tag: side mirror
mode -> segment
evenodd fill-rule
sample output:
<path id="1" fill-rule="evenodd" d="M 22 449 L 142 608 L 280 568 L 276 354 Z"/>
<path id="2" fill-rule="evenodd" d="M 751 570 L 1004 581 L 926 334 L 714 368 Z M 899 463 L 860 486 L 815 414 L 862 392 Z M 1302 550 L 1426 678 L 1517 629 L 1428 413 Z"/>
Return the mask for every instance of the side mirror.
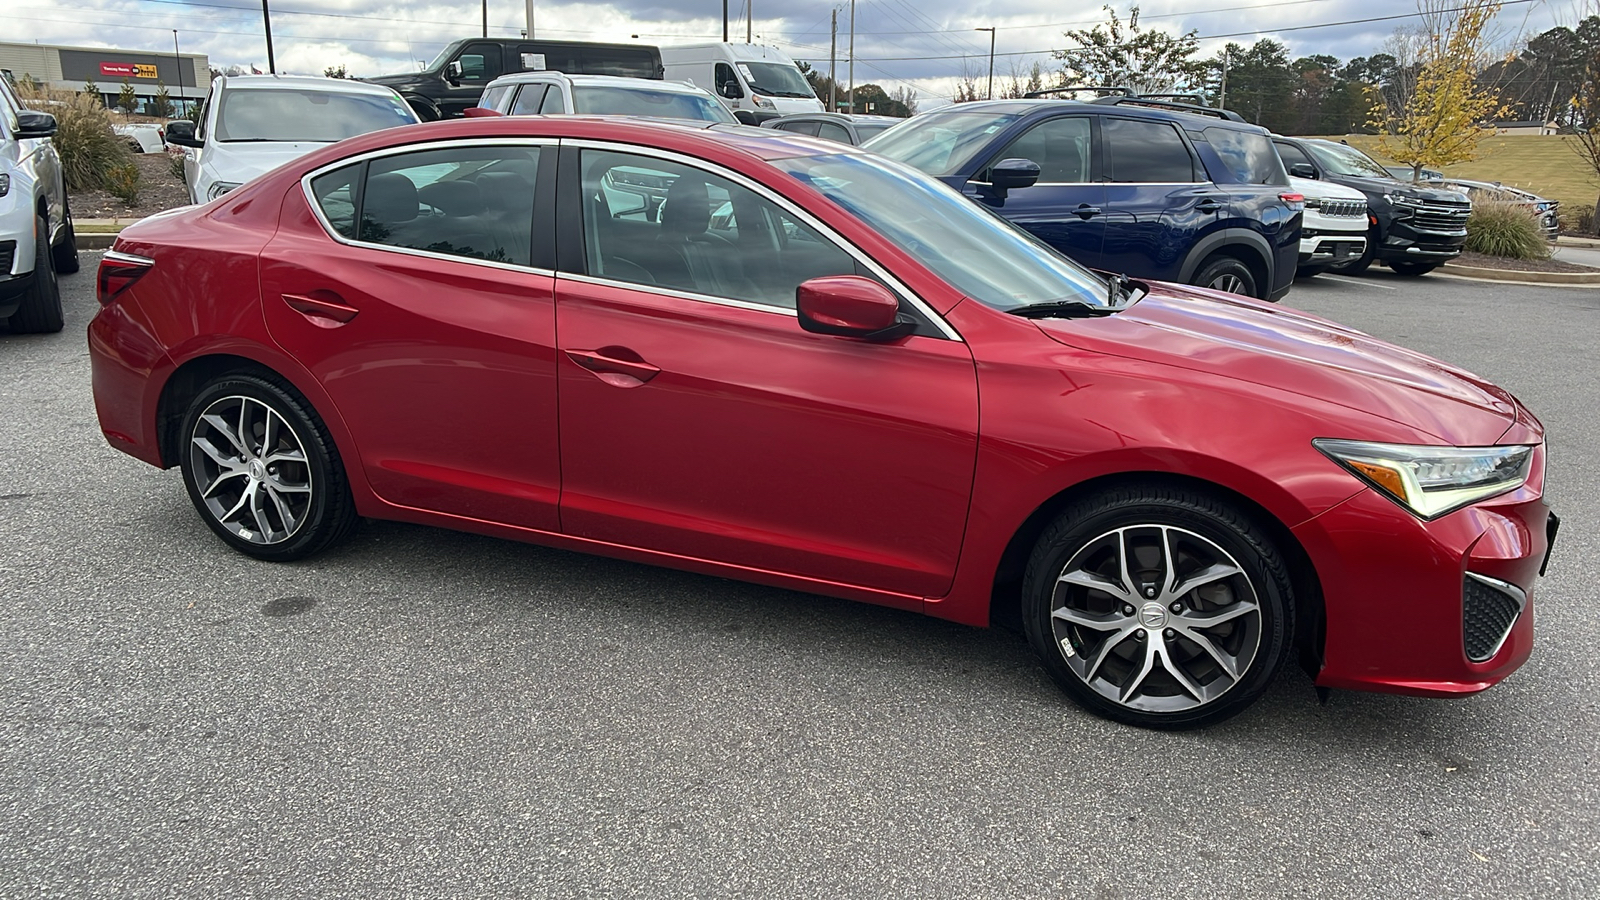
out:
<path id="1" fill-rule="evenodd" d="M 741 99 L 745 94 L 737 81 L 726 81 L 718 85 L 717 89 L 717 93 L 721 96 L 728 99 Z"/>
<path id="2" fill-rule="evenodd" d="M 1296 177 L 1310 179 L 1314 179 L 1317 177 L 1315 169 L 1309 163 L 1296 163 L 1290 167 L 1289 174 Z"/>
<path id="3" fill-rule="evenodd" d="M 1030 187 L 1037 183 L 1041 170 L 1038 164 L 1026 159 L 1018 158 L 1008 158 L 1000 161 L 991 168 L 989 185 L 980 185 L 979 192 L 985 198 L 988 205 L 1001 205 L 1011 189 Z"/>
<path id="4" fill-rule="evenodd" d="M 457 85 L 463 74 L 463 66 L 459 60 L 453 60 L 446 65 L 444 73 L 445 79 L 453 85 Z"/>
<path id="5" fill-rule="evenodd" d="M 800 284 L 796 291 L 798 319 L 803 330 L 820 334 L 859 338 L 871 341 L 889 341 L 910 334 L 916 327 L 914 322 L 899 317 L 899 303 L 894 294 L 881 284 L 864 277 L 849 275 L 816 277 Z"/>
<path id="6" fill-rule="evenodd" d="M 165 141 L 176 146 L 199 148 L 203 146 L 202 142 L 195 137 L 196 128 L 194 123 L 186 120 L 169 121 L 165 127 Z"/>
<path id="7" fill-rule="evenodd" d="M 57 123 L 55 117 L 51 114 L 29 110 L 19 110 L 17 114 L 18 127 L 16 137 L 20 139 L 27 139 L 50 138 L 57 132 Z"/>
<path id="8" fill-rule="evenodd" d="M 491 117 L 503 117 L 504 114 L 495 110 L 481 107 L 469 107 L 463 111 L 463 115 L 468 118 Z"/>

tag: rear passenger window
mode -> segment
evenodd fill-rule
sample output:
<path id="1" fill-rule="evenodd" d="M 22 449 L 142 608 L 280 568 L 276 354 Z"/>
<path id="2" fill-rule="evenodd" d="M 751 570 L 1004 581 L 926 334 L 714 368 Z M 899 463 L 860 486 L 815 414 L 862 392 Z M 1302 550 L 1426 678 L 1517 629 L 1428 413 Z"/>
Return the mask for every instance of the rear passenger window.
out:
<path id="1" fill-rule="evenodd" d="M 777 128 L 785 131 L 812 136 L 816 136 L 818 133 L 819 123 L 811 121 L 798 121 L 779 124 Z"/>
<path id="2" fill-rule="evenodd" d="M 588 274 L 612 280 L 790 309 L 796 306 L 796 289 L 801 282 L 824 275 L 857 274 L 854 259 L 820 233 L 760 195 L 727 179 L 675 162 L 607 151 L 583 150 L 584 241 Z"/>
<path id="3" fill-rule="evenodd" d="M 1288 182 L 1285 168 L 1267 135 L 1234 129 L 1213 127 L 1204 130 L 1206 139 L 1217 153 L 1235 181 L 1242 184 L 1286 186 Z"/>
<path id="4" fill-rule="evenodd" d="M 360 169 L 360 164 L 337 170 L 312 180 L 313 192 L 336 231 L 349 237 L 347 204 L 360 214 L 353 238 L 363 242 L 525 266 L 530 265 L 534 190 L 540 148 L 527 146 L 475 146 L 398 154 L 369 161 L 360 193 L 351 204 L 345 184 L 353 179 L 344 173 Z"/>
<path id="5" fill-rule="evenodd" d="M 1064 117 L 1047 120 L 1035 126 L 1014 141 L 994 162 L 1010 158 L 1028 159 L 1040 166 L 1039 183 L 1085 183 L 1089 181 L 1091 126 L 1090 119 L 1082 117 Z M 985 171 L 979 180 L 988 181 L 988 175 Z"/>
<path id="6" fill-rule="evenodd" d="M 531 84 L 520 87 L 509 114 L 515 116 L 533 115 L 539 113 L 541 104 L 545 96 L 547 86 L 539 84 Z"/>
<path id="7" fill-rule="evenodd" d="M 552 86 L 545 95 L 542 103 L 539 108 L 539 114 L 563 114 L 567 112 L 563 91 L 558 87 Z"/>
<path id="8" fill-rule="evenodd" d="M 838 124 L 830 122 L 819 123 L 818 136 L 822 138 L 848 144 L 852 143 L 849 132 Z"/>
<path id="9" fill-rule="evenodd" d="M 355 163 L 317 177 L 311 183 L 313 195 L 324 217 L 336 232 L 347 239 L 354 239 L 359 185 L 362 169 L 362 163 Z"/>
<path id="10" fill-rule="evenodd" d="M 1173 126 L 1164 122 L 1144 121 L 1106 117 L 1103 121 L 1103 134 L 1106 147 L 1107 175 L 1111 181 L 1125 183 L 1191 183 L 1196 181 L 1194 162 L 1186 144 Z"/>

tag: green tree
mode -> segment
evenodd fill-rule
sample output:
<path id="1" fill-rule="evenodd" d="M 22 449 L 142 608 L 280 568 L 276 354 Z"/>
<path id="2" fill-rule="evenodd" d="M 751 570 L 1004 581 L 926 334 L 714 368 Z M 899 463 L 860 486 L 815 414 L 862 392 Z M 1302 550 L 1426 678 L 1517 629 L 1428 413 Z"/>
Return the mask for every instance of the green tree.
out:
<path id="1" fill-rule="evenodd" d="M 131 115 L 138 105 L 138 99 L 134 88 L 125 78 L 122 82 L 118 96 L 116 106 L 123 111 L 125 115 Z"/>
<path id="2" fill-rule="evenodd" d="M 350 78 L 346 67 L 343 63 L 336 66 L 330 66 L 325 68 L 323 74 L 325 77 L 339 79 L 346 79 Z"/>
<path id="3" fill-rule="evenodd" d="M 1206 62 L 1194 58 L 1198 50 L 1197 32 L 1192 30 L 1177 38 L 1163 31 L 1145 31 L 1139 25 L 1140 7 L 1133 5 L 1125 25 L 1111 5 L 1103 6 L 1110 20 L 1087 30 L 1074 30 L 1063 33 L 1075 46 L 1052 52 L 1055 58 L 1062 61 L 1061 73 L 1067 83 L 1126 87 L 1138 93 L 1163 93 L 1198 90 L 1202 85 L 1209 67 Z"/>
<path id="4" fill-rule="evenodd" d="M 104 106 L 103 96 L 99 87 L 91 78 L 84 83 L 82 91 L 99 102 Z"/>
<path id="5" fill-rule="evenodd" d="M 175 108 L 164 82 L 158 80 L 157 89 L 149 108 L 150 114 L 158 118 L 167 119 L 173 117 Z"/>

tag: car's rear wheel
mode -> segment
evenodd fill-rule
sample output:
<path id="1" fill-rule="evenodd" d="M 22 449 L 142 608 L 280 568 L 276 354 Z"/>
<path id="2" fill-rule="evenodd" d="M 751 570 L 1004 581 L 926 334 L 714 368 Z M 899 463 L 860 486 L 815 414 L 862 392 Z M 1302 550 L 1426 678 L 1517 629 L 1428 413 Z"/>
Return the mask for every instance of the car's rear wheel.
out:
<path id="1" fill-rule="evenodd" d="M 1257 287 L 1254 275 L 1242 261 L 1230 256 L 1215 256 L 1208 259 L 1199 269 L 1194 279 L 1193 284 L 1213 289 L 1253 297 L 1257 297 Z"/>
<path id="2" fill-rule="evenodd" d="M 80 263 L 74 227 L 71 215 L 70 206 L 64 202 L 63 209 L 65 220 L 62 240 L 52 248 L 56 270 L 63 274 L 74 274 L 80 270 Z"/>
<path id="3" fill-rule="evenodd" d="M 1412 277 L 1426 274 L 1436 269 L 1438 264 L 1397 261 L 1389 264 L 1391 269 L 1398 275 Z"/>
<path id="4" fill-rule="evenodd" d="M 19 333 L 53 333 L 61 331 L 64 326 L 64 315 L 53 255 L 49 246 L 48 218 L 40 215 L 36 222 L 35 260 L 32 281 L 18 308 L 7 320 L 11 331 Z"/>
<path id="5" fill-rule="evenodd" d="M 1048 674 L 1079 704 L 1107 718 L 1142 727 L 1178 729 L 1208 726 L 1239 713 L 1264 692 L 1287 655 L 1294 624 L 1292 590 L 1283 557 L 1263 528 L 1231 503 L 1198 491 L 1162 486 L 1132 486 L 1098 494 L 1069 506 L 1041 536 L 1029 561 L 1023 589 L 1023 626 Z"/>
<path id="6" fill-rule="evenodd" d="M 276 382 L 250 374 L 234 374 L 213 381 L 193 399 L 181 430 L 180 462 L 189 496 L 205 523 L 231 547 L 253 557 L 271 561 L 287 561 L 312 555 L 350 536 L 359 522 L 339 455 L 323 423 L 305 401 Z"/>

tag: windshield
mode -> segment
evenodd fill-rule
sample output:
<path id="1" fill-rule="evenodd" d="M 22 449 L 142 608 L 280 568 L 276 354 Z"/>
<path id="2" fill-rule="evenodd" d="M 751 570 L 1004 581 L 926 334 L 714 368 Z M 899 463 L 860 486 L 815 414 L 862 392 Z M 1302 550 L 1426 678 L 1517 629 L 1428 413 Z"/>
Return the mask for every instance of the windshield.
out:
<path id="1" fill-rule="evenodd" d="M 855 126 L 858 136 L 864 141 L 876 136 L 891 127 L 901 123 L 897 122 L 869 122 L 855 121 Z"/>
<path id="2" fill-rule="evenodd" d="M 643 88 L 584 85 L 573 85 L 572 90 L 574 105 L 578 114 L 642 116 L 694 120 L 722 123 L 736 123 L 737 119 L 713 96 L 678 91 L 656 90 Z"/>
<path id="3" fill-rule="evenodd" d="M 815 98 L 809 83 L 794 65 L 765 62 L 740 62 L 736 64 L 741 70 L 754 93 L 782 97 Z"/>
<path id="4" fill-rule="evenodd" d="M 975 156 L 989 148 L 992 136 L 1009 126 L 1021 114 L 1014 112 L 989 111 L 935 113 L 916 117 L 875 137 L 862 146 L 938 177 L 955 174 Z"/>
<path id="5" fill-rule="evenodd" d="M 421 70 L 430 72 L 442 67 L 445 61 L 457 44 L 452 43 L 447 45 L 429 62 Z"/>
<path id="6" fill-rule="evenodd" d="M 1307 142 L 1305 146 L 1323 169 L 1334 175 L 1379 178 L 1393 181 L 1393 175 L 1382 166 L 1360 151 L 1350 146 Z"/>
<path id="7" fill-rule="evenodd" d="M 1107 306 L 1107 282 L 978 204 L 920 172 L 870 154 L 843 154 L 774 160 L 772 164 L 813 187 L 893 243 L 968 297 L 1003 311 L 1046 302 L 1079 301 L 1096 307 Z"/>
<path id="8" fill-rule="evenodd" d="M 334 142 L 365 133 L 417 122 L 417 116 L 397 94 L 379 95 L 274 88 L 225 91 L 215 130 L 218 141 Z"/>

